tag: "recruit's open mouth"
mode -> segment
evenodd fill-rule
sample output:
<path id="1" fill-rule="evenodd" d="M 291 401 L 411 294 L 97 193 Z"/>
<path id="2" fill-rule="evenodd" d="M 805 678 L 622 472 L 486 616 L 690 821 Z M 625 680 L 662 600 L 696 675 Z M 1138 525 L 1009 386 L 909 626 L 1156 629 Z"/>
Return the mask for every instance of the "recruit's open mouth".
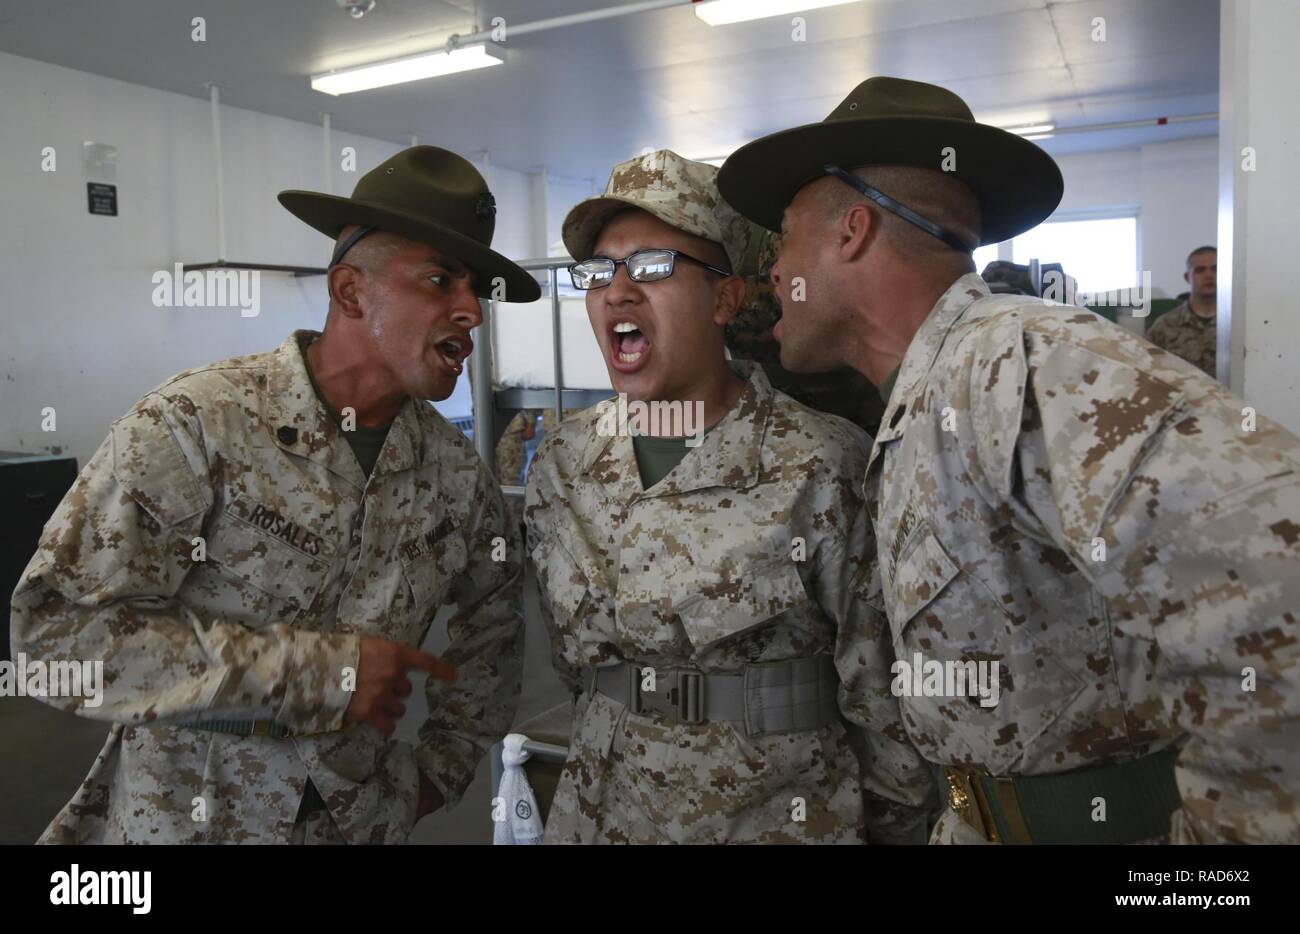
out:
<path id="1" fill-rule="evenodd" d="M 643 330 L 640 323 L 631 319 L 623 318 L 610 323 L 609 340 L 611 365 L 620 372 L 629 373 L 640 369 L 645 363 L 651 348 L 651 342 Z"/>

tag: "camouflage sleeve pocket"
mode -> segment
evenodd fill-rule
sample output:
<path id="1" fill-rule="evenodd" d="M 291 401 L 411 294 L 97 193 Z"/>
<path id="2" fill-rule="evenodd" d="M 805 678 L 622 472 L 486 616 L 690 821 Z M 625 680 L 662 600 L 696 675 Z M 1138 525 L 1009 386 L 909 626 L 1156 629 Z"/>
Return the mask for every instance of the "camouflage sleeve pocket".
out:
<path id="1" fill-rule="evenodd" d="M 156 407 L 136 409 L 114 422 L 111 429 L 113 448 L 113 474 L 116 481 L 142 509 L 163 527 L 173 527 L 205 509 L 206 504 L 198 483 L 169 425 Z"/>
<path id="2" fill-rule="evenodd" d="M 1007 496 L 1012 491 L 1017 440 L 1021 432 L 1028 371 L 1023 335 L 1019 324 L 1013 321 L 988 330 L 974 346 L 970 373 L 971 419 L 977 456 L 977 468 L 987 486 L 999 497 Z"/>
<path id="3" fill-rule="evenodd" d="M 1028 389 L 1040 424 L 1021 455 L 1021 469 L 1031 493 L 1035 477 L 1049 477 L 1051 489 L 1040 494 L 1034 504 L 1037 511 L 1049 506 L 1058 518 L 1044 524 L 1059 526 L 1059 545 L 1077 559 L 1088 555 L 1092 542 L 1166 430 L 1177 422 L 1187 403 L 1182 390 L 1127 362 L 1114 360 L 1084 348 L 1058 343 L 1045 353 Z"/>

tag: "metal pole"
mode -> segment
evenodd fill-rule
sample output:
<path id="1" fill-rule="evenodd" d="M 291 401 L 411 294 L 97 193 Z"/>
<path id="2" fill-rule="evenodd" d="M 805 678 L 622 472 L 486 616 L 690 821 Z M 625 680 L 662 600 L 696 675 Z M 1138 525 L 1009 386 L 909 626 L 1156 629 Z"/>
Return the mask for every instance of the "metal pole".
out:
<path id="1" fill-rule="evenodd" d="M 213 83 L 210 87 L 211 115 L 214 161 L 216 200 L 217 235 L 217 261 L 223 263 L 226 259 L 226 238 L 225 227 L 223 161 L 220 116 L 219 87 Z"/>
<path id="2" fill-rule="evenodd" d="M 527 740 L 521 744 L 522 750 L 545 761 L 556 762 L 564 762 L 567 758 L 569 747 Z"/>
<path id="3" fill-rule="evenodd" d="M 324 178 L 324 191 L 328 194 L 333 194 L 332 179 L 332 167 L 331 144 L 330 138 L 331 134 L 331 116 L 330 112 L 324 112 L 322 128 L 322 146 Z"/>
<path id="4" fill-rule="evenodd" d="M 1218 119 L 1219 115 L 1216 111 L 1203 113 L 1167 117 L 1147 118 L 1134 120 L 1065 127 L 1058 127 L 1049 133 L 1041 134 L 1046 137 L 1076 133 L 1084 133 L 1116 129 L 1134 128 L 1193 122 L 1203 122 Z"/>
<path id="5" fill-rule="evenodd" d="M 693 4 L 697 0 L 646 0 L 641 2 L 569 15 L 560 16 L 518 25 L 506 25 L 506 42 L 512 36 L 526 34 L 662 9 Z M 452 36 L 442 49 L 449 50 L 468 44 L 494 40 L 494 30 L 488 29 L 465 36 Z"/>
<path id="6" fill-rule="evenodd" d="M 554 381 L 556 420 L 557 425 L 562 419 L 563 407 L 562 396 L 563 382 L 561 368 L 561 341 L 560 302 L 558 292 L 558 269 L 551 266 L 548 270 L 548 284 L 551 296 L 552 326 L 554 366 Z"/>
<path id="7" fill-rule="evenodd" d="M 474 347 L 470 359 L 470 368 L 474 431 L 473 443 L 480 457 L 491 471 L 495 472 L 495 432 L 494 427 L 495 407 L 492 390 L 492 377 L 493 367 L 491 339 L 491 325 L 494 302 L 481 299 L 482 323 L 471 334 Z"/>
<path id="8" fill-rule="evenodd" d="M 549 216 L 549 173 L 544 165 L 540 171 L 532 175 L 532 212 L 534 220 L 532 241 L 535 255 L 545 256 L 548 252 L 547 233 L 547 220 Z"/>

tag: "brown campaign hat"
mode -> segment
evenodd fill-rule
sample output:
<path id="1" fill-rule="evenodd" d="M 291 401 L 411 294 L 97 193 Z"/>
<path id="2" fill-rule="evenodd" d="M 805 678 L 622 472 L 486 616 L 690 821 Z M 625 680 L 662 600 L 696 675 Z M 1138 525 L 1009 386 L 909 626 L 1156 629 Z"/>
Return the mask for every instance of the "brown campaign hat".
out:
<path id="1" fill-rule="evenodd" d="M 770 230 L 779 230 L 784 209 L 803 186 L 824 175 L 828 162 L 849 171 L 867 165 L 900 165 L 945 171 L 971 187 L 981 207 L 981 244 L 997 243 L 1038 225 L 1055 210 L 1063 194 L 1063 177 L 1051 156 L 1030 141 L 1005 130 L 976 122 L 969 107 L 954 93 L 936 85 L 890 77 L 874 77 L 862 82 L 821 122 L 776 132 L 743 146 L 726 160 L 717 178 L 721 194 L 736 210 Z"/>
<path id="2" fill-rule="evenodd" d="M 344 227 L 354 224 L 384 231 L 433 246 L 465 264 L 478 275 L 476 293 L 485 298 L 492 297 L 494 279 L 504 282 L 504 301 L 530 302 L 540 298 L 540 287 L 529 273 L 490 247 L 495 225 L 496 203 L 482 176 L 466 159 L 451 151 L 432 146 L 416 146 L 401 151 L 365 175 L 357 183 L 350 198 L 309 191 L 289 190 L 281 192 L 277 198 L 288 211 L 333 240 Z"/>

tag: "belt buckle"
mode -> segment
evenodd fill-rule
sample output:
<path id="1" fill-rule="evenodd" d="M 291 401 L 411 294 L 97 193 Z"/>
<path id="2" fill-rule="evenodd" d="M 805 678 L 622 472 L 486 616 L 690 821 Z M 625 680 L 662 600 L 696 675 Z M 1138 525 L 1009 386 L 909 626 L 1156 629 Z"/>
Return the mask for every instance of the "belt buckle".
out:
<path id="1" fill-rule="evenodd" d="M 252 730 L 250 735 L 263 737 L 271 735 L 271 721 L 265 720 L 257 719 L 252 721 Z"/>
<path id="2" fill-rule="evenodd" d="M 944 771 L 948 787 L 948 804 L 960 818 L 990 842 L 998 842 L 999 838 L 995 822 L 979 781 L 979 777 L 988 774 L 979 769 L 948 766 Z"/>
<path id="3" fill-rule="evenodd" d="M 635 714 L 644 715 L 650 712 L 656 713 L 673 723 L 684 723 L 695 725 L 704 722 L 704 673 L 693 669 L 673 668 L 655 672 L 655 691 L 647 692 L 641 691 L 641 667 L 634 664 L 631 668 L 631 681 L 629 693 L 632 700 L 631 708 Z"/>
<path id="4" fill-rule="evenodd" d="M 705 722 L 704 712 L 705 708 L 705 690 L 706 680 L 703 672 L 691 669 L 679 669 L 675 687 L 679 721 L 692 725 L 698 725 Z"/>

